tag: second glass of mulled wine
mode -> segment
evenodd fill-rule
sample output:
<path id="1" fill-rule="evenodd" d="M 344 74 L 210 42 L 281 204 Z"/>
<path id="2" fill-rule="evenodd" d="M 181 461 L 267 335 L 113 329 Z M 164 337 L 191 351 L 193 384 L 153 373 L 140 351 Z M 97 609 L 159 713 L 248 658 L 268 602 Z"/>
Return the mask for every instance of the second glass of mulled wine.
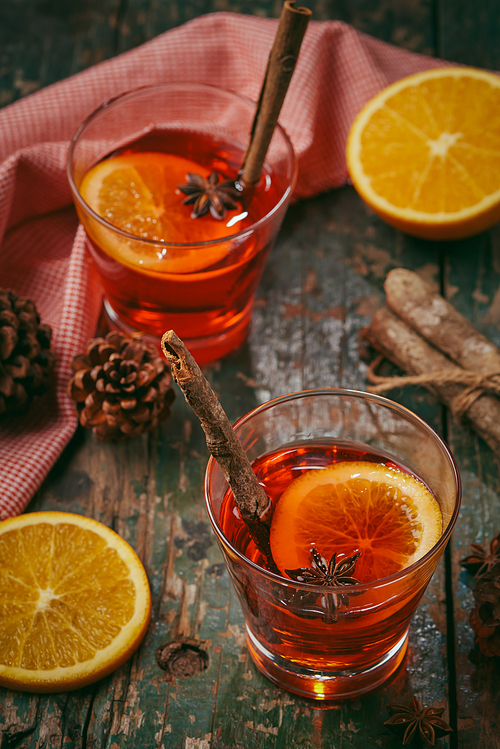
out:
<path id="1" fill-rule="evenodd" d="M 385 398 L 362 392 L 330 389 L 299 392 L 263 404 L 239 420 L 234 428 L 273 506 L 270 533 L 271 554 L 280 574 L 270 571 L 241 516 L 219 466 L 211 457 L 206 471 L 205 490 L 207 510 L 243 610 L 249 652 L 258 668 L 275 683 L 293 692 L 318 700 L 351 697 L 373 689 L 387 679 L 402 662 L 407 648 L 411 620 L 448 541 L 458 515 L 461 493 L 459 473 L 450 451 L 433 429 L 412 412 Z"/>

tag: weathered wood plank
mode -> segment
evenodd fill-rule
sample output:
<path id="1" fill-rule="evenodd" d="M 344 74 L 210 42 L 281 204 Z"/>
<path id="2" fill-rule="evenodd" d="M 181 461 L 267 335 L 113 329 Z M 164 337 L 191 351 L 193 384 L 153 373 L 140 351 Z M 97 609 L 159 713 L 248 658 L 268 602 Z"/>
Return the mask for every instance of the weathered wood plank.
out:
<path id="1" fill-rule="evenodd" d="M 160 2 L 156 0 L 74 0 L 70 3 L 59 0 L 2 0 L 0 7 L 0 106 L 8 104 L 25 95 L 138 45 L 166 31 L 205 13 L 225 11 L 262 16 L 279 17 L 282 0 L 187 0 L 183 2 Z M 314 20 L 342 20 L 365 32 L 408 49 L 429 54 L 435 54 L 431 4 L 424 0 L 418 0 L 410 4 L 389 0 L 376 6 L 369 0 L 358 0 L 352 3 L 339 3 L 332 0 L 308 0 L 303 4 L 312 8 Z M 494 39 L 494 26 L 482 24 L 481 29 Z M 481 0 L 493 4 L 495 0 Z M 471 35 L 466 41 L 477 39 Z"/>
<path id="2" fill-rule="evenodd" d="M 498 664 L 482 655 L 475 643 L 474 635 L 468 623 L 468 615 L 474 604 L 471 588 L 473 580 L 464 570 L 460 571 L 459 560 L 469 553 L 469 544 L 473 542 L 484 544 L 500 529 L 499 460 L 479 438 L 468 430 L 450 420 L 449 428 L 450 442 L 458 462 L 463 482 L 463 506 L 453 539 L 454 607 L 457 656 L 458 719 L 461 730 L 459 734 L 459 746 L 464 748 L 473 745 L 481 749 L 498 749 L 500 738 L 498 731 L 498 714 L 500 706 L 497 686 L 498 676 Z M 473 321 L 477 328 L 495 343 L 500 346 L 499 319 L 496 310 L 500 277 L 500 230 L 496 228 L 476 238 L 454 244 L 448 255 L 447 270 L 448 296 L 457 309 Z"/>
<path id="3" fill-rule="evenodd" d="M 208 534 L 202 495 L 203 473 L 207 455 L 199 425 L 180 396 L 175 405 L 173 418 L 154 435 L 120 445 L 97 445 L 89 434 L 81 434 L 73 441 L 31 508 L 64 509 L 90 514 L 110 524 L 133 544 L 145 562 L 154 595 L 154 621 L 137 655 L 119 671 L 93 687 L 73 695 L 48 698 L 17 696 L 17 723 L 36 727 L 23 746 L 35 748 L 49 718 L 28 720 L 34 709 L 52 716 L 53 745 L 69 740 L 70 727 L 74 746 L 93 747 L 116 747 L 124 744 L 173 747 L 289 747 L 294 741 L 299 745 L 326 748 L 336 744 L 357 747 L 395 746 L 383 725 L 387 702 L 408 701 L 415 691 L 427 703 L 446 704 L 447 672 L 441 601 L 444 587 L 442 568 L 435 577 L 413 623 L 409 655 L 396 677 L 374 694 L 326 709 L 277 689 L 261 675 L 249 660 L 244 643 L 243 618 L 216 545 Z M 357 332 L 368 316 L 365 312 L 380 296 L 384 272 L 408 251 L 395 234 L 362 207 L 352 188 L 347 188 L 296 207 L 289 216 L 269 264 L 261 290 L 250 343 L 241 351 L 207 372 L 232 420 L 238 417 L 262 399 L 303 387 L 348 385 L 363 388 L 363 368 L 357 352 Z M 169 680 L 156 663 L 156 652 L 164 643 L 184 637 L 204 644 L 210 660 L 207 670 L 193 678 Z M 419 268 L 431 262 L 428 248 L 412 256 Z M 436 411 L 437 406 L 429 400 L 426 408 Z"/>
<path id="4" fill-rule="evenodd" d="M 500 66 L 500 52 L 498 46 L 498 40 L 500 32 L 500 14 L 497 0 L 440 0 L 437 4 L 437 25 L 436 54 L 448 60 L 464 64 L 498 70 Z"/>
<path id="5" fill-rule="evenodd" d="M 220 749 L 228 747 L 394 747 L 400 744 L 383 727 L 386 703 L 408 701 L 414 692 L 428 704 L 448 705 L 448 675 L 444 567 L 439 568 L 413 622 L 408 658 L 390 683 L 373 694 L 335 706 L 320 707 L 275 688 L 252 666 L 244 646 L 243 618 L 217 548 L 208 531 L 202 496 L 203 474 L 207 456 L 200 427 L 180 398 L 171 419 L 155 433 L 125 445 L 97 445 L 89 434 L 78 433 L 29 509 L 59 509 L 91 515 L 111 525 L 129 540 L 144 560 L 154 596 L 154 620 L 140 650 L 128 664 L 99 684 L 72 694 L 38 697 L 0 690 L 0 747 L 98 747 L 145 746 Z M 382 299 L 382 280 L 389 267 L 404 265 L 438 281 L 444 247 L 401 236 L 369 213 L 349 188 L 292 207 L 262 282 L 249 345 L 207 372 L 232 420 L 269 397 L 305 387 L 328 386 L 365 387 L 364 366 L 358 355 L 358 333 Z M 0 105 L 138 44 L 201 13 L 222 10 L 278 16 L 281 4 L 274 0 L 189 0 L 183 3 L 106 0 L 79 0 L 68 5 L 57 0 L 4 0 L 0 5 Z M 457 527 L 453 557 L 457 601 L 455 609 L 459 682 L 459 732 L 441 746 L 475 747 L 479 736 L 481 749 L 498 749 L 494 720 L 498 710 L 495 665 L 479 657 L 463 613 L 471 601 L 470 582 L 458 572 L 457 561 L 471 540 L 482 540 L 493 532 L 498 511 L 498 467 L 488 451 L 468 431 L 449 428 L 465 479 L 467 501 L 462 524 Z M 311 0 L 315 20 L 340 18 L 360 29 L 407 48 L 464 62 L 498 68 L 498 49 L 491 43 L 499 20 L 490 0 L 470 5 L 439 0 L 436 4 L 439 28 L 434 24 L 433 5 L 425 0 L 409 3 L 358 0 L 348 4 Z M 449 245 L 448 292 L 463 311 L 495 337 L 500 316 L 497 294 L 499 261 L 488 259 L 488 234 L 479 239 Z M 156 663 L 156 651 L 167 642 L 184 637 L 197 640 L 209 655 L 209 667 L 196 677 L 169 680 Z M 424 390 L 391 393 L 439 429 L 442 410 Z"/>
<path id="6" fill-rule="evenodd" d="M 454 608 L 454 633 L 456 646 L 457 738 L 459 747 L 476 746 L 480 749 L 498 749 L 500 742 L 498 731 L 498 665 L 482 656 L 474 642 L 474 635 L 466 619 L 473 603 L 471 578 L 459 567 L 459 559 L 467 554 L 471 541 L 486 542 L 499 528 L 499 461 L 478 437 L 448 417 L 448 439 L 457 459 L 463 482 L 462 510 L 451 544 Z M 499 345 L 498 287 L 500 270 L 499 231 L 498 226 L 481 235 L 459 242 L 450 243 L 447 254 L 444 279 L 446 297 L 488 337 Z M 436 45 L 438 54 L 443 58 L 470 65 L 494 69 L 500 68 L 500 58 L 496 41 L 500 24 L 497 3 L 490 0 L 474 3 L 469 0 L 440 0 L 437 6 Z"/>
<path id="7" fill-rule="evenodd" d="M 116 54 L 116 24 L 121 0 L 74 0 L 70 3 L 52 0 L 3 0 L 0 5 L 0 106 L 7 104 L 40 88 L 62 79 Z"/>
<path id="8" fill-rule="evenodd" d="M 351 188 L 346 188 L 293 207 L 286 220 L 283 232 L 271 257 L 262 283 L 253 323 L 250 345 L 259 395 L 266 398 L 306 387 L 339 386 L 365 389 L 364 368 L 358 354 L 359 332 L 382 299 L 382 284 L 387 270 L 401 264 L 418 269 L 425 277 L 439 277 L 441 250 L 431 243 L 403 237 L 385 225 L 363 206 Z M 352 746 L 371 746 L 370 741 L 389 741 L 380 719 L 388 702 L 409 701 L 411 694 L 416 693 L 429 704 L 447 705 L 447 670 L 444 566 L 441 565 L 414 620 L 409 654 L 404 667 L 390 684 L 378 690 L 376 694 L 343 704 L 343 720 L 335 724 L 326 721 L 325 738 L 341 742 L 346 725 L 362 726 L 348 738 Z M 425 390 L 398 394 L 398 399 L 439 428 L 441 420 L 441 408 Z"/>
<path id="9" fill-rule="evenodd" d="M 417 0 L 411 3 L 402 3 L 397 0 L 389 0 L 375 4 L 370 0 L 356 0 L 352 2 L 339 2 L 335 0 L 304 0 L 300 4 L 312 9 L 314 21 L 341 20 L 352 24 L 355 28 L 402 47 L 427 54 L 435 54 L 434 45 L 432 6 L 427 0 Z M 164 3 L 146 0 L 129 0 L 120 22 L 120 51 L 124 51 L 152 38 L 160 33 L 203 14 L 216 11 L 224 11 L 270 17 L 279 17 L 282 5 L 282 0 L 187 0 L 181 3 Z"/>

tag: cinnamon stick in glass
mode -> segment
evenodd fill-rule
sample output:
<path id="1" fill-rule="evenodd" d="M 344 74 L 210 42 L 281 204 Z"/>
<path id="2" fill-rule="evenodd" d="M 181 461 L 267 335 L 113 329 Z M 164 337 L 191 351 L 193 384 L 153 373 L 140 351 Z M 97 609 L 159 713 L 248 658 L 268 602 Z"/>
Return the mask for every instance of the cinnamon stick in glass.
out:
<path id="1" fill-rule="evenodd" d="M 500 372 L 500 350 L 482 334 L 445 299 L 430 288 L 428 284 L 415 273 L 406 269 L 399 268 L 389 271 L 384 285 L 387 306 L 430 342 L 463 368 L 484 373 Z"/>
<path id="2" fill-rule="evenodd" d="M 208 449 L 219 465 L 232 491 L 235 503 L 254 541 L 266 560 L 268 569 L 273 572 L 280 573 L 272 557 L 269 538 L 270 510 L 271 504 L 263 488 L 258 482 L 247 456 L 226 414 L 213 390 L 195 360 L 179 337 L 171 330 L 165 333 L 161 340 L 162 350 L 171 367 L 171 374 L 198 418 L 205 433 Z"/>
<path id="3" fill-rule="evenodd" d="M 250 142 L 243 160 L 239 181 L 246 190 L 259 181 L 266 154 L 295 68 L 303 38 L 312 13 L 310 9 L 302 7 L 294 8 L 295 0 L 285 0 L 283 7 L 277 32 L 268 60 L 266 72 L 260 93 L 256 112 L 251 129 Z"/>
<path id="4" fill-rule="evenodd" d="M 370 324 L 365 332 L 365 336 L 374 348 L 407 373 L 415 375 L 437 375 L 434 383 L 422 383 L 453 411 L 456 398 L 466 391 L 467 386 L 451 380 L 455 377 L 460 378 L 464 370 L 452 362 L 442 353 L 428 343 L 411 327 L 387 308 L 380 308 L 374 315 Z M 500 400 L 494 396 L 483 395 L 472 403 L 466 412 L 466 416 L 473 427 L 495 453 L 500 455 Z M 446 381 L 446 374 L 449 374 L 449 381 Z"/>

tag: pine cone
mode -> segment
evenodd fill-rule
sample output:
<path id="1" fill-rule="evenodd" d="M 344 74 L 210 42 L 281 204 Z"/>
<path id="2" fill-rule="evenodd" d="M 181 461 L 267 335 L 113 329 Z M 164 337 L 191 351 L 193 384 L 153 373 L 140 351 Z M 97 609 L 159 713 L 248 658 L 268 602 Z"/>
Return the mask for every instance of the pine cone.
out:
<path id="1" fill-rule="evenodd" d="M 474 584 L 473 593 L 476 603 L 476 607 L 471 613 L 469 621 L 476 635 L 481 652 L 488 656 L 500 655 L 500 563 L 478 578 Z"/>
<path id="2" fill-rule="evenodd" d="M 68 395 L 76 402 L 80 423 L 91 430 L 99 441 L 121 441 L 138 435 L 153 428 L 159 421 L 168 418 L 175 395 L 171 385 L 171 379 L 168 365 L 158 354 L 155 348 L 145 343 L 143 339 L 132 337 L 116 332 L 110 332 L 103 338 L 96 338 L 89 341 L 86 354 L 76 355 L 72 365 L 75 374 L 68 383 Z"/>
<path id="3" fill-rule="evenodd" d="M 52 332 L 48 325 L 42 325 L 34 302 L 26 298 L 19 297 L 14 292 L 7 290 L 0 290 L 0 413 L 22 413 L 27 410 L 34 396 L 40 395 L 47 390 L 54 365 L 55 359 L 50 347 Z"/>

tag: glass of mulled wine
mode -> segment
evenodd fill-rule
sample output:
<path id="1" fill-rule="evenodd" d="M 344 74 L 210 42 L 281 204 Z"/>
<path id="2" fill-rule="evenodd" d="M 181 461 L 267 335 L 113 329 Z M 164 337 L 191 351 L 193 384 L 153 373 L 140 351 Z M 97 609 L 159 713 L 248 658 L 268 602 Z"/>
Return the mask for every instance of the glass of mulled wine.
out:
<path id="1" fill-rule="evenodd" d="M 216 87 L 192 83 L 155 85 L 128 92 L 102 105 L 83 122 L 72 140 L 68 155 L 68 175 L 78 215 L 86 231 L 90 255 L 101 278 L 104 291 L 104 309 L 110 326 L 130 334 L 137 331 L 158 341 L 165 330 L 174 328 L 200 364 L 226 355 L 246 338 L 251 317 L 255 293 L 267 258 L 283 220 L 297 178 L 297 163 L 290 140 L 280 126 L 276 127 L 259 182 L 249 193 L 243 193 L 237 179 L 249 138 L 256 105 L 248 99 Z M 189 185 L 187 194 L 179 185 Z"/>
<path id="2" fill-rule="evenodd" d="M 379 686 L 398 668 L 406 652 L 411 619 L 442 554 L 458 516 L 461 494 L 459 473 L 450 451 L 431 427 L 407 409 L 382 397 L 358 391 L 329 389 L 305 391 L 277 398 L 256 408 L 235 424 L 236 432 L 273 506 L 270 528 L 270 549 L 280 574 L 270 571 L 240 515 L 219 465 L 211 457 L 206 470 L 205 491 L 207 510 L 243 610 L 249 651 L 257 667 L 276 684 L 301 695 L 320 700 L 353 697 Z"/>

